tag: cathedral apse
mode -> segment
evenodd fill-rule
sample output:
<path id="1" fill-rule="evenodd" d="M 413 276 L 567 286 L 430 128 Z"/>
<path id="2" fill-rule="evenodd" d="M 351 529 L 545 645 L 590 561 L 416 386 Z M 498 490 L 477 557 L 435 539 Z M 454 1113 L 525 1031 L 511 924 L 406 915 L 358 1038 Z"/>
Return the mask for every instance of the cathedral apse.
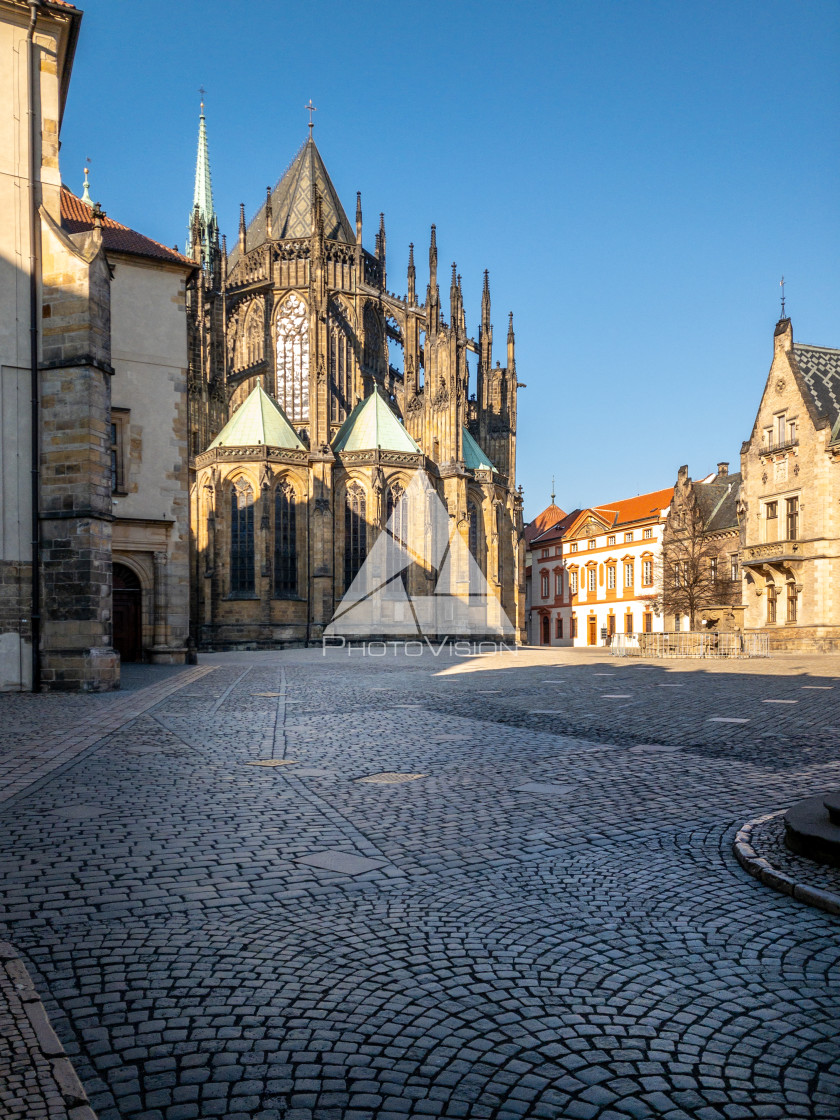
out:
<path id="1" fill-rule="evenodd" d="M 477 335 L 467 330 L 461 276 L 452 267 L 447 318 L 441 303 L 435 226 L 431 230 L 425 300 L 418 299 L 414 245 L 408 247 L 403 296 L 389 289 L 384 215 L 379 215 L 372 253 L 364 247 L 361 195 L 351 225 L 310 131 L 290 165 L 248 221 L 241 204 L 238 235 L 229 249 L 212 208 L 206 130 L 201 128 L 189 251 L 202 267 L 188 298 L 194 639 L 204 649 L 265 648 L 320 642 L 340 603 L 420 471 L 520 638 L 524 621 L 522 498 L 515 477 L 517 375 L 512 317 L 508 329 L 505 366 L 493 361 L 489 276 L 485 274 Z M 467 356 L 475 354 L 472 384 Z M 408 582 L 431 578 L 414 571 Z M 468 579 L 457 594 L 471 594 Z"/>

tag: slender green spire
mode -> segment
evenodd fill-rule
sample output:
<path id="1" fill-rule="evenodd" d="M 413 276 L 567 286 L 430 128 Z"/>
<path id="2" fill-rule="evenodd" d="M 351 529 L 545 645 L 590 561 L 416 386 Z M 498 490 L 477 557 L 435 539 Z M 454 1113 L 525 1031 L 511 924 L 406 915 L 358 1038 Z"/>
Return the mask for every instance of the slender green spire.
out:
<path id="1" fill-rule="evenodd" d="M 187 254 L 193 253 L 193 227 L 197 211 L 200 228 L 200 236 L 206 260 L 209 260 L 210 249 L 213 238 L 218 229 L 218 223 L 213 203 L 211 175 L 206 130 L 203 94 L 203 89 L 200 110 L 198 141 L 193 205 L 188 221 Z"/>

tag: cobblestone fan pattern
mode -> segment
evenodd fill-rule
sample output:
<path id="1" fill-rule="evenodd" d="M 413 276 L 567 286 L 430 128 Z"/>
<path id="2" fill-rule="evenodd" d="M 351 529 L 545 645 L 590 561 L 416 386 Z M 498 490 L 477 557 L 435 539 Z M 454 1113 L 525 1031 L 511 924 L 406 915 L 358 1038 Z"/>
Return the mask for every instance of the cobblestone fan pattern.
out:
<path id="1" fill-rule="evenodd" d="M 758 856 L 766 858 L 774 868 L 781 871 L 797 882 L 802 882 L 825 891 L 831 892 L 840 898 L 840 869 L 816 863 L 792 852 L 785 845 L 783 816 L 779 815 L 770 820 L 764 821 L 753 826 L 750 841 Z"/>
<path id="2" fill-rule="evenodd" d="M 837 1035 L 840 921 L 758 884 L 737 865 L 730 844 L 741 823 L 840 781 L 834 663 L 818 658 L 735 667 L 622 664 L 597 656 L 551 651 L 472 661 L 293 652 L 202 658 L 216 669 L 133 718 L 64 770 L 0 808 L 0 899 L 6 908 L 0 932 L 23 951 L 100 1120 L 340 1120 L 415 1117 L 708 1120 L 834 1118 L 840 1113 L 840 1046 Z M 362 783 L 360 777 L 391 772 L 428 775 L 408 783 Z M 740 724 L 708 723 L 713 716 L 748 719 Z M 248 766 L 272 756 L 288 766 Z"/>

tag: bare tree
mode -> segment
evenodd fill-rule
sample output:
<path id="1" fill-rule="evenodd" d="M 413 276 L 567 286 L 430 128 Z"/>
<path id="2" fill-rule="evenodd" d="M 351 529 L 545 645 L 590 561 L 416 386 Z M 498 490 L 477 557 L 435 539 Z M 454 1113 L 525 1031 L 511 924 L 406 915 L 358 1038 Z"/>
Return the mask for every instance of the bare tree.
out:
<path id="1" fill-rule="evenodd" d="M 721 553 L 720 542 L 710 533 L 707 517 L 692 490 L 681 503 L 672 505 L 664 531 L 657 584 L 659 588 L 658 605 L 664 614 L 689 615 L 690 629 L 694 630 L 697 616 L 702 610 L 730 605 L 739 599 L 740 587 L 729 578 L 729 573 L 723 570 L 726 559 Z"/>

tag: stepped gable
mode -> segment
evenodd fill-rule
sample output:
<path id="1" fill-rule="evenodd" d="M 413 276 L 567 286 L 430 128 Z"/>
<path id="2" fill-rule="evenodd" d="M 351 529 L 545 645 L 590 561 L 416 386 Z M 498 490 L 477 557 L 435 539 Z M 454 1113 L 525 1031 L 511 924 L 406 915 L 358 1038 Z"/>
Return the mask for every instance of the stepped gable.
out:
<path id="1" fill-rule="evenodd" d="M 416 453 L 420 453 L 420 448 L 394 413 L 379 389 L 375 387 L 372 393 L 355 407 L 334 438 L 332 445 L 334 451 L 389 450 Z"/>
<path id="2" fill-rule="evenodd" d="M 195 267 L 195 262 L 173 249 L 151 239 L 103 214 L 101 218 L 103 245 L 105 249 L 151 259 Z M 61 227 L 68 233 L 88 232 L 94 229 L 94 215 L 90 207 L 66 187 L 61 185 Z"/>
<path id="3" fill-rule="evenodd" d="M 290 450 L 306 450 L 282 409 L 263 389 L 259 382 L 210 445 L 208 450 L 218 447 L 250 447 L 262 445 Z"/>

